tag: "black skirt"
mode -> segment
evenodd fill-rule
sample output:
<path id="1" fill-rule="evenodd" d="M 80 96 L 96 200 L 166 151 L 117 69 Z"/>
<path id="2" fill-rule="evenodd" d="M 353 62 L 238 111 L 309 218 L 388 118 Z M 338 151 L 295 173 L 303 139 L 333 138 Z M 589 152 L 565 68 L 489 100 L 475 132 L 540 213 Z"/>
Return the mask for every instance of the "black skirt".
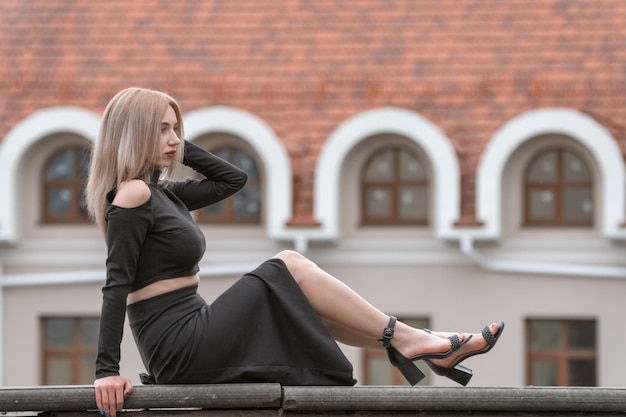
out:
<path id="1" fill-rule="evenodd" d="M 276 382 L 285 385 L 355 385 L 352 366 L 302 292 L 282 260 L 270 259 L 251 272 L 245 275 L 211 304 L 207 304 L 197 292 L 196 286 L 181 289 L 129 305 L 127 309 L 130 326 L 144 364 L 156 384 L 209 383 L 237 383 Z"/>

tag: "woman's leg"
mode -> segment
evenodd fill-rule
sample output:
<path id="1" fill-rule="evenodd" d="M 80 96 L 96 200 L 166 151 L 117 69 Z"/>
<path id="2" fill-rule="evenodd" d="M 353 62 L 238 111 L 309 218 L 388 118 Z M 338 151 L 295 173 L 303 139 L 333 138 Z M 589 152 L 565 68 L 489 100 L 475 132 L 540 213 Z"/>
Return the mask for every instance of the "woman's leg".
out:
<path id="1" fill-rule="evenodd" d="M 275 257 L 284 261 L 288 269 L 315 310 L 327 324 L 330 332 L 337 340 L 361 347 L 379 347 L 383 346 L 377 340 L 381 338 L 383 330 L 389 322 L 389 316 L 377 309 L 346 285 L 320 268 L 313 262 L 296 252 L 287 250 L 278 253 Z M 409 326 L 401 322 L 397 322 L 393 338 L 393 346 L 405 356 L 409 358 L 420 355 L 446 352 L 451 349 L 451 341 Z M 463 341 L 464 335 L 460 334 L 459 338 Z"/>
<path id="2" fill-rule="evenodd" d="M 372 338 L 367 335 L 344 326 L 337 323 L 331 322 L 324 320 L 324 323 L 330 332 L 336 340 L 347 345 L 372 349 L 381 348 L 382 344 L 376 339 Z"/>

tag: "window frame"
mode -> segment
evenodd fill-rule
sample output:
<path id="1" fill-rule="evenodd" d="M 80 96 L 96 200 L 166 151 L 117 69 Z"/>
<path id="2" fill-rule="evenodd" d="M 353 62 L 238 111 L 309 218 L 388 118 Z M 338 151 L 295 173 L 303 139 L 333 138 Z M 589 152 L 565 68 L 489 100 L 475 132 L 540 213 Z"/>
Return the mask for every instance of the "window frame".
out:
<path id="1" fill-rule="evenodd" d="M 568 220 L 563 218 L 564 193 L 566 189 L 583 187 L 589 189 L 592 202 L 594 201 L 594 178 L 592 168 L 581 154 L 571 147 L 563 146 L 551 146 L 542 149 L 535 153 L 526 163 L 523 172 L 522 184 L 523 202 L 523 227 L 577 227 L 594 228 L 595 204 L 592 203 L 591 212 L 589 216 L 589 220 Z M 528 179 L 531 169 L 536 162 L 542 157 L 551 152 L 556 152 L 557 157 L 556 164 L 556 172 L 557 177 L 555 182 L 545 183 L 530 183 Z M 554 216 L 549 219 L 533 219 L 530 217 L 531 193 L 535 190 L 548 190 L 552 190 L 555 199 L 554 206 Z M 563 172 L 564 154 L 567 152 L 574 155 L 585 165 L 590 177 L 589 181 L 566 181 L 563 177 Z"/>
<path id="2" fill-rule="evenodd" d="M 598 320 L 593 318 L 587 319 L 581 318 L 569 319 L 534 318 L 526 320 L 526 358 L 527 366 L 526 375 L 527 385 L 534 385 L 534 372 L 533 368 L 534 360 L 541 359 L 546 359 L 555 360 L 557 364 L 556 381 L 556 386 L 569 386 L 569 359 L 591 359 L 595 360 L 595 373 L 594 377 L 595 383 L 594 387 L 598 385 L 598 365 L 599 361 L 598 352 Z M 532 323 L 541 321 L 553 321 L 559 323 L 559 345 L 557 350 L 550 350 L 532 351 L 532 336 L 531 327 Z M 594 349 L 573 349 L 569 347 L 569 339 L 568 324 L 578 321 L 594 321 Z"/>
<path id="3" fill-rule="evenodd" d="M 204 148 L 213 153 L 223 150 L 228 151 L 228 158 L 224 159 L 232 164 L 234 156 L 234 152 L 240 152 L 244 154 L 255 164 L 258 175 L 256 178 L 249 175 L 247 180 L 246 187 L 259 186 L 259 211 L 257 215 L 246 217 L 238 217 L 234 215 L 234 209 L 235 195 L 227 198 L 218 203 L 224 204 L 224 208 L 223 212 L 216 214 L 209 214 L 202 208 L 195 211 L 195 218 L 197 223 L 203 225 L 225 224 L 232 225 L 259 225 L 262 223 L 263 211 L 263 184 L 262 175 L 259 163 L 249 151 L 239 146 L 231 144 L 218 143 L 214 146 Z"/>
<path id="4" fill-rule="evenodd" d="M 89 156 L 89 150 L 84 146 L 74 144 L 70 144 L 56 149 L 48 155 L 43 164 L 42 171 L 40 177 L 41 213 L 41 221 L 45 224 L 85 224 L 90 222 L 89 216 L 81 211 L 81 201 L 86 183 L 88 174 L 81 178 L 81 155 L 84 151 Z M 72 171 L 72 178 L 65 180 L 49 180 L 44 177 L 55 157 L 68 150 L 73 150 Z M 67 215 L 53 215 L 49 209 L 48 191 L 55 188 L 69 188 L 72 192 L 72 198 L 70 204 L 70 213 Z"/>
<path id="5" fill-rule="evenodd" d="M 366 157 L 359 174 L 360 198 L 360 226 L 425 226 L 429 224 L 431 215 L 431 196 L 429 172 L 428 165 L 425 164 L 419 152 L 416 152 L 405 145 L 397 144 L 392 144 L 375 149 Z M 426 216 L 422 219 L 402 219 L 399 214 L 398 200 L 399 190 L 406 186 L 415 186 L 424 188 L 426 197 Z M 391 216 L 384 218 L 372 218 L 368 217 L 368 191 L 373 188 L 381 188 L 379 187 L 389 188 L 391 191 Z M 394 171 L 392 181 L 383 183 L 372 181 L 367 181 L 366 176 L 368 168 L 377 156 L 388 151 L 393 152 L 393 165 Z M 400 156 L 401 152 L 406 152 L 418 161 L 424 171 L 424 180 L 418 180 L 412 181 L 400 179 Z"/>
<path id="6" fill-rule="evenodd" d="M 48 359 L 55 357 L 69 357 L 71 369 L 70 372 L 72 385 L 89 383 L 92 381 L 80 381 L 81 369 L 81 357 L 86 354 L 96 356 L 98 349 L 98 344 L 97 339 L 93 346 L 85 346 L 80 343 L 81 337 L 81 320 L 95 320 L 99 322 L 99 316 L 42 316 L 39 321 L 40 323 L 41 378 L 41 385 L 49 385 L 48 363 Z M 64 347 L 48 348 L 46 337 L 46 320 L 62 319 L 73 320 L 72 341 L 70 347 Z M 92 367 L 95 375 L 95 360 Z"/>

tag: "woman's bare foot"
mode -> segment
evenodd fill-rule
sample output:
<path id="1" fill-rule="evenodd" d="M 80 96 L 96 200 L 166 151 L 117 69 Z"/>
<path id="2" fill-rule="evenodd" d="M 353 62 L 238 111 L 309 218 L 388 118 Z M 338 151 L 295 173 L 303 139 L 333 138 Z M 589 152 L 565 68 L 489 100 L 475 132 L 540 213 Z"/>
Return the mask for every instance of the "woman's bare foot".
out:
<path id="1" fill-rule="evenodd" d="M 485 352 L 492 346 L 488 342 L 481 333 L 474 333 L 471 337 L 460 349 L 447 358 L 444 359 L 430 360 L 433 364 L 443 367 L 450 367 L 458 363 L 468 357 Z M 447 338 L 457 333 L 431 331 L 430 334 L 443 340 L 447 340 Z M 497 323 L 491 323 L 489 326 L 489 330 L 493 336 L 497 338 L 498 334 L 501 330 Z"/>

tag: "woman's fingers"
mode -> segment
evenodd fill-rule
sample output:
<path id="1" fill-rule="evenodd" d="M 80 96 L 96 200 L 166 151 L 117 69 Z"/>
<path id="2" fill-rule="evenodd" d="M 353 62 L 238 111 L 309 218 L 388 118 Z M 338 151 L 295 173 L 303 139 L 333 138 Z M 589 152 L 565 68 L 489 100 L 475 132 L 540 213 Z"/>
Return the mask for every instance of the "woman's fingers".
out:
<path id="1" fill-rule="evenodd" d="M 111 376 L 96 380 L 94 384 L 96 396 L 96 403 L 101 414 L 107 417 L 116 417 L 117 412 L 122 411 L 124 403 L 125 395 L 132 393 L 133 389 L 131 381 L 129 379 L 118 376 Z"/>

